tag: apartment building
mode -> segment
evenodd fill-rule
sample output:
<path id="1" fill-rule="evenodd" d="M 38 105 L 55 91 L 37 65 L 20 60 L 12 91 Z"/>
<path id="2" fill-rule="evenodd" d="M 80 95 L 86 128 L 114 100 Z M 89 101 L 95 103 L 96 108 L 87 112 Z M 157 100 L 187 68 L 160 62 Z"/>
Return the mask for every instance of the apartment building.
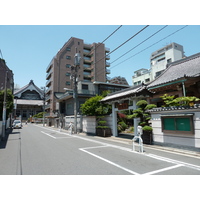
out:
<path id="1" fill-rule="evenodd" d="M 5 86 L 5 82 L 6 83 L 6 87 L 7 89 L 11 89 L 12 93 L 14 90 L 14 81 L 13 74 L 12 70 L 9 69 L 6 64 L 5 60 L 0 58 L 0 90 L 4 90 Z M 5 80 L 6 76 L 6 72 L 7 74 L 7 80 Z"/>
<path id="2" fill-rule="evenodd" d="M 114 77 L 108 82 L 116 84 L 129 85 L 125 77 L 117 76 L 115 77 Z"/>
<path id="3" fill-rule="evenodd" d="M 74 64 L 74 59 L 75 53 L 79 53 L 81 57 L 81 62 L 77 73 L 78 81 L 87 82 L 93 82 L 97 81 L 102 82 L 107 82 L 107 74 L 110 74 L 110 70 L 106 69 L 111 66 L 108 61 L 110 58 L 108 54 L 109 52 L 109 48 L 106 48 L 104 44 L 100 43 L 95 43 L 89 44 L 85 43 L 82 39 L 71 37 L 63 46 L 53 58 L 48 66 L 46 70 L 47 75 L 46 76 L 46 81 L 47 79 L 46 86 L 47 87 L 46 94 L 46 105 L 45 109 L 49 116 L 49 117 L 53 117 L 56 109 L 56 99 L 53 93 L 65 92 L 64 88 L 72 89 L 73 87 L 71 76 L 71 68 Z"/>
<path id="4" fill-rule="evenodd" d="M 139 85 L 142 83 L 148 83 L 152 81 L 158 77 L 166 68 L 167 64 L 181 59 L 186 56 L 184 56 L 183 46 L 174 42 L 152 53 L 150 57 L 150 69 L 145 69 L 143 68 L 138 70 L 134 72 L 134 76 L 132 76 L 132 79 L 133 85 Z"/>

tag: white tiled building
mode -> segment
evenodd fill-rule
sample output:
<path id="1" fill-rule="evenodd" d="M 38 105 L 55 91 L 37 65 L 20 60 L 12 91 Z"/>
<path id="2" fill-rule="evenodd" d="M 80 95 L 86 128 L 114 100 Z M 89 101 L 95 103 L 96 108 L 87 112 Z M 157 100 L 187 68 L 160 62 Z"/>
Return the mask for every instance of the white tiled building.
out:
<path id="1" fill-rule="evenodd" d="M 138 70 L 134 72 L 134 76 L 132 76 L 132 79 L 133 85 L 139 85 L 143 83 L 148 83 L 152 81 L 162 73 L 166 68 L 167 64 L 182 59 L 184 56 L 183 46 L 176 43 L 172 43 L 152 53 L 150 57 L 150 69 L 145 69 L 143 68 Z"/>

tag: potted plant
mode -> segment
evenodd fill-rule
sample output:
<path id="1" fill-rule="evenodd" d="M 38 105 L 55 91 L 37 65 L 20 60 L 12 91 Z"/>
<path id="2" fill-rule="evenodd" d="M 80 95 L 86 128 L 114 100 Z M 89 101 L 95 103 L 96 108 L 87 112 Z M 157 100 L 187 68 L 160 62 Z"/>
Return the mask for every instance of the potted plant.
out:
<path id="1" fill-rule="evenodd" d="M 153 131 L 152 127 L 146 125 L 146 126 L 143 127 L 143 132 L 142 137 L 144 145 L 145 144 L 153 144 L 153 135 L 152 131 Z"/>
<path id="2" fill-rule="evenodd" d="M 99 136 L 104 137 L 108 137 L 112 136 L 112 133 L 111 128 L 110 128 L 107 126 L 106 125 L 107 122 L 105 120 L 101 120 L 105 117 L 103 116 L 99 116 L 98 115 L 97 120 L 96 135 Z"/>
<path id="3" fill-rule="evenodd" d="M 134 110 L 132 115 L 129 115 L 128 118 L 139 118 L 140 120 L 139 125 L 143 127 L 143 133 L 142 137 L 144 145 L 145 144 L 153 144 L 152 129 L 152 128 L 149 121 L 151 117 L 149 112 L 147 111 L 149 110 L 156 107 L 156 105 L 154 104 L 147 104 L 149 103 L 145 100 L 141 100 L 137 102 L 138 109 Z"/>

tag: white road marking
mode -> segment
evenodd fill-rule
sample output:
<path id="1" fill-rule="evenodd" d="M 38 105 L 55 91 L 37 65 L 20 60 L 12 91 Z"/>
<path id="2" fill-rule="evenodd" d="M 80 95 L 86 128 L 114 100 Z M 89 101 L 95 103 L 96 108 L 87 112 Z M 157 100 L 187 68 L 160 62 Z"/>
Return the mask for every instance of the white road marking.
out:
<path id="1" fill-rule="evenodd" d="M 185 166 L 181 164 L 180 164 L 173 166 L 164 168 L 162 169 L 157 170 L 153 171 L 152 171 L 141 175 L 150 175 L 154 174 L 165 171 L 169 170 L 180 167 Z"/>
<path id="2" fill-rule="evenodd" d="M 110 164 L 123 170 L 135 175 L 141 175 L 139 174 L 138 173 L 133 171 L 121 166 L 122 165 L 119 165 L 111 161 L 97 155 L 85 150 L 84 148 L 79 148 L 80 150 L 93 156 Z"/>
<path id="3" fill-rule="evenodd" d="M 147 156 L 155 159 L 171 163 L 176 164 L 180 164 L 186 167 L 192 168 L 200 171 L 200 167 L 199 165 L 195 165 L 188 163 L 172 159 L 165 157 L 158 156 L 153 154 L 147 154 Z"/>
<path id="4" fill-rule="evenodd" d="M 42 133 L 51 137 L 55 139 L 57 138 L 53 136 L 48 133 L 47 133 L 43 131 L 41 131 Z"/>
<path id="5" fill-rule="evenodd" d="M 165 157 L 158 156 L 154 154 L 143 153 L 135 152 L 137 151 L 132 151 L 132 149 L 119 146 L 106 143 L 102 142 L 87 138 L 84 138 L 80 136 L 76 135 L 71 135 L 67 133 L 61 132 L 54 130 L 53 131 L 61 134 L 68 135 L 68 136 L 73 138 L 77 138 L 88 141 L 100 144 L 106 147 L 111 147 L 126 151 L 133 153 L 140 154 L 142 157 L 142 155 L 156 159 L 162 161 L 171 163 L 176 164 L 174 167 L 176 166 L 178 167 L 182 166 L 191 168 L 200 171 L 200 166 L 176 160 L 175 160 Z M 98 156 L 89 152 L 85 150 L 86 148 L 82 149 L 79 150 L 81 150 L 96 157 L 98 157 Z M 55 139 L 57 139 L 57 138 L 49 134 L 42 131 L 40 131 L 47 135 Z M 113 163 L 112 162 L 106 159 L 99 157 L 99 159 L 105 160 L 105 161 L 109 162 Z M 50 131 L 52 131 L 53 130 L 45 127 L 41 127 Z M 147 174 L 151 173 L 152 172 L 148 172 Z M 166 168 L 162 169 L 165 170 Z M 154 172 L 153 170 L 152 174 Z M 87 148 L 89 148 L 88 146 Z M 114 162 L 113 164 L 115 164 Z M 136 173 L 135 171 L 134 173 Z"/>

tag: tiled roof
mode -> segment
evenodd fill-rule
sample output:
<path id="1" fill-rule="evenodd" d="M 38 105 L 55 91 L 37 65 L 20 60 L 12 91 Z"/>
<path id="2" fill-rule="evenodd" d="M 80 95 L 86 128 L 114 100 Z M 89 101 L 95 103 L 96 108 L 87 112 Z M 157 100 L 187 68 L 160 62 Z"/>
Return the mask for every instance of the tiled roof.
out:
<path id="1" fill-rule="evenodd" d="M 150 83 L 147 87 L 147 89 L 151 89 L 153 87 L 157 86 L 171 82 L 178 80 L 182 78 L 193 77 L 200 76 L 200 53 L 193 55 L 175 62 L 169 64 L 168 68 L 156 79 Z"/>
<path id="2" fill-rule="evenodd" d="M 135 87 L 129 87 L 131 88 L 124 89 L 120 91 L 112 93 L 107 96 L 100 101 L 104 102 L 111 101 L 122 98 L 130 96 L 130 97 L 133 96 L 142 91 L 147 88 L 145 87 L 147 86 L 138 86 L 140 87 L 133 86 Z"/>
<path id="3" fill-rule="evenodd" d="M 39 95 L 43 95 L 42 92 L 42 90 L 34 84 L 32 80 L 29 82 L 30 83 L 21 88 L 15 91 L 14 90 L 14 95 L 18 95 L 17 94 L 22 92 L 26 90 L 30 85 L 34 85 L 32 86 L 35 87 L 36 91 L 39 93 L 41 94 Z"/>

